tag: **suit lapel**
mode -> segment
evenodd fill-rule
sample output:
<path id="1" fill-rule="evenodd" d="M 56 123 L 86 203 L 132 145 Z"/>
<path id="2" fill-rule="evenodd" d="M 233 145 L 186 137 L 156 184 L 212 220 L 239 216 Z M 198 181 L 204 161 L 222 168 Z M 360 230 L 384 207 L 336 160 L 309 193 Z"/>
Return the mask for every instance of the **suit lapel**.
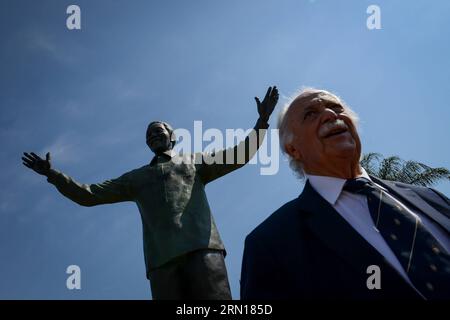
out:
<path id="1" fill-rule="evenodd" d="M 359 272 L 366 272 L 366 268 L 371 265 L 381 265 L 384 261 L 383 257 L 344 219 L 340 215 L 332 206 L 315 191 L 308 180 L 302 193 L 299 197 L 299 209 L 307 212 L 306 223 L 315 235 L 318 238 L 328 247 L 351 265 Z"/>
<path id="2" fill-rule="evenodd" d="M 390 192 L 400 200 L 406 202 L 406 204 L 410 206 L 424 214 L 436 222 L 449 232 L 450 232 L 450 219 L 445 216 L 439 212 L 431 206 L 412 190 L 408 188 L 402 187 L 397 186 L 395 183 L 382 180 L 371 176 L 371 178 L 373 181 L 389 190 Z"/>
<path id="3" fill-rule="evenodd" d="M 408 290 L 413 297 L 418 298 L 416 291 L 410 286 L 399 272 L 369 243 L 323 198 L 314 189 L 307 180 L 304 190 L 298 199 L 299 216 L 303 216 L 303 219 L 313 234 L 326 245 L 329 249 L 335 253 L 352 267 L 355 273 L 354 279 L 358 279 L 358 275 L 367 275 L 367 268 L 372 265 L 378 266 L 382 269 L 383 279 L 389 279 L 382 282 L 384 290 L 393 290 L 393 292 L 400 288 L 404 290 Z"/>

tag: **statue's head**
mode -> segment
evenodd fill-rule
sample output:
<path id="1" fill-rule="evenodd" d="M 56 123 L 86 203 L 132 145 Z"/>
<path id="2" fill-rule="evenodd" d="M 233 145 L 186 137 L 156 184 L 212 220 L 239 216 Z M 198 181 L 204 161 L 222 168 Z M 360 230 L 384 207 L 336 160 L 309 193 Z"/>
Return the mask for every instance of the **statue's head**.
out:
<path id="1" fill-rule="evenodd" d="M 161 121 L 152 121 L 148 126 L 146 134 L 146 142 L 150 149 L 156 154 L 160 154 L 173 148 L 176 142 L 176 137 L 172 127 L 168 123 Z"/>

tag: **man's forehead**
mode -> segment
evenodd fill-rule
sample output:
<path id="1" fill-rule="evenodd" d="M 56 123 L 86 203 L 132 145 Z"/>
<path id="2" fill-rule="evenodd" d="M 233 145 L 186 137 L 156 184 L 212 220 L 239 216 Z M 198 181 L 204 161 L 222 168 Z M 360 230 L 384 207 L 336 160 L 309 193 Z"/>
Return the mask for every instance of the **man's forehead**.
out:
<path id="1" fill-rule="evenodd" d="M 301 95 L 294 100 L 291 105 L 292 106 L 297 107 L 295 108 L 301 107 L 301 109 L 304 109 L 308 107 L 312 107 L 317 105 L 338 104 L 343 106 L 339 98 L 327 92 L 318 92 L 316 93 L 310 94 L 303 96 Z"/>

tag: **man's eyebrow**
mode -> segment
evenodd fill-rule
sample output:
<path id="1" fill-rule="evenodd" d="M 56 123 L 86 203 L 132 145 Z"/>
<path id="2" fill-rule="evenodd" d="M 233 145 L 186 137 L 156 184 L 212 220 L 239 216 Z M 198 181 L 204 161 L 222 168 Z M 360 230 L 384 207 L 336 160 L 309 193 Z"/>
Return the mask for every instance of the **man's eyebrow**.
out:
<path id="1" fill-rule="evenodd" d="M 314 105 L 310 105 L 304 108 L 303 107 L 302 114 L 303 114 L 311 110 L 311 109 L 315 109 L 317 108 L 317 104 L 312 104 Z"/>
<path id="2" fill-rule="evenodd" d="M 326 101 L 325 104 L 325 106 L 329 107 L 330 106 L 335 106 L 339 107 L 344 108 L 343 105 L 337 102 L 331 101 Z"/>
<path id="3" fill-rule="evenodd" d="M 331 107 L 338 107 L 344 109 L 344 106 L 339 103 L 332 101 L 323 101 L 323 103 L 315 104 L 311 104 L 305 107 L 301 110 L 301 114 L 304 115 L 308 112 L 316 109 L 320 106 Z"/>

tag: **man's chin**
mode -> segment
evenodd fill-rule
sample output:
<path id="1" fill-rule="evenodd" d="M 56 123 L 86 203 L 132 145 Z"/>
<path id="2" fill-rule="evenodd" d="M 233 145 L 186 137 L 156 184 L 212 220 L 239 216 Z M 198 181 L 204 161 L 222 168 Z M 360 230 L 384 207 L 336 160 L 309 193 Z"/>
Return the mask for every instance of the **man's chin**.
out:
<path id="1" fill-rule="evenodd" d="M 356 152 L 357 152 L 356 144 L 353 142 L 341 142 L 341 143 L 333 145 L 333 147 L 329 150 L 329 154 L 331 154 L 337 157 L 342 158 L 352 158 L 354 157 Z"/>

